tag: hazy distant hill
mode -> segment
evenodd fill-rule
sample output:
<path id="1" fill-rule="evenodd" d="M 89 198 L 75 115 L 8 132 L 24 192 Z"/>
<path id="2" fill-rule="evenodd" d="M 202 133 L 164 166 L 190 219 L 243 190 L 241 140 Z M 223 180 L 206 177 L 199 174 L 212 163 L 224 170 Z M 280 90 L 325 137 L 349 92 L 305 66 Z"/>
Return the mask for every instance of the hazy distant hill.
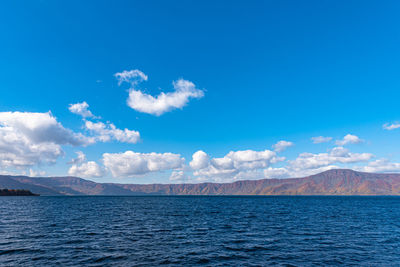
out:
<path id="1" fill-rule="evenodd" d="M 41 195 L 400 195 L 400 174 L 381 174 L 358 172 L 351 170 L 337 169 L 302 178 L 280 179 L 271 179 L 239 181 L 232 183 L 211 183 L 189 184 L 151 184 L 147 185 L 129 184 L 98 183 L 75 177 L 55 177 L 37 178 L 22 176 L 0 176 L 0 188 L 19 189 L 25 189 Z"/>

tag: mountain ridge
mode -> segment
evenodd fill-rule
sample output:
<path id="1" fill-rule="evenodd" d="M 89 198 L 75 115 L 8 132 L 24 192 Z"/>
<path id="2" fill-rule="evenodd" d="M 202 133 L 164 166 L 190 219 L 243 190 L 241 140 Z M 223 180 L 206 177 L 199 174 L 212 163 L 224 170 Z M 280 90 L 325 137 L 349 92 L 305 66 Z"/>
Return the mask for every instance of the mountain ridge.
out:
<path id="1" fill-rule="evenodd" d="M 21 189 L 29 190 L 34 193 L 46 196 L 53 195 L 400 195 L 400 174 L 390 173 L 370 173 L 362 172 L 346 169 L 334 169 L 309 176 L 298 178 L 247 180 L 236 181 L 231 183 L 201 183 L 179 184 L 133 184 L 99 183 L 81 178 L 69 176 L 63 177 L 40 177 L 14 176 L 0 175 L 0 188 Z"/>

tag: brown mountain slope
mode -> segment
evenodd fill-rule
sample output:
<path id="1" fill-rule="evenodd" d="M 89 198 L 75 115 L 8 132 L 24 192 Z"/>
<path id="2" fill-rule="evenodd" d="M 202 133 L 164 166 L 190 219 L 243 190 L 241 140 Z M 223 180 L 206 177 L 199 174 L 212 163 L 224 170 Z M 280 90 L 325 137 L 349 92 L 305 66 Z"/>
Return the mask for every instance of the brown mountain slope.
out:
<path id="1" fill-rule="evenodd" d="M 27 183 L 18 181 L 19 177 L 15 176 L 6 176 L 2 175 L 1 177 L 0 175 L 0 189 L 11 189 L 28 190 L 36 194 L 45 195 L 63 195 L 56 190 L 55 190 L 50 187 L 45 186 L 37 185 L 33 183 Z"/>
<path id="2" fill-rule="evenodd" d="M 351 170 L 337 169 L 302 178 L 253 180 L 239 181 L 232 183 L 211 183 L 189 184 L 150 184 L 146 185 L 128 184 L 98 183 L 75 177 L 57 177 L 35 178 L 23 176 L 0 176 L 0 188 L 27 189 L 42 195 L 138 195 L 400 195 L 400 174 L 381 174 L 358 172 Z M 15 188 L 11 187 L 14 183 Z"/>

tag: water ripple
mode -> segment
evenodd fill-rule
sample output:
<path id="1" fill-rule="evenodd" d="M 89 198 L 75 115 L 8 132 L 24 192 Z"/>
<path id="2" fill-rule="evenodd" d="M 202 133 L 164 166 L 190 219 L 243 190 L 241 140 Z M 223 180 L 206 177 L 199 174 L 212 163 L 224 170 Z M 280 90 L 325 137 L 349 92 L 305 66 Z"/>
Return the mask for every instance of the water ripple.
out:
<path id="1" fill-rule="evenodd" d="M 205 266 L 304 266 L 321 265 L 392 266 L 400 265 L 400 255 L 398 251 L 400 244 L 400 198 L 394 197 L 154 197 L 0 197 L 0 265 L 47 266 L 156 266 L 198 265 Z"/>

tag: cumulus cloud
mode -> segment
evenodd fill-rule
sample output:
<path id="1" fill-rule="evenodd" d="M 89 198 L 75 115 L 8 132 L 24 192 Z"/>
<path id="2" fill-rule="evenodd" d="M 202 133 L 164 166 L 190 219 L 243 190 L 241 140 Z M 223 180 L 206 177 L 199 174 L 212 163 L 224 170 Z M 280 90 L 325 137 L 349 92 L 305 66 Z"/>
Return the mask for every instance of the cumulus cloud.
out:
<path id="1" fill-rule="evenodd" d="M 358 166 L 354 168 L 355 170 L 367 172 L 400 172 L 400 163 L 391 162 L 387 159 L 378 159 L 378 160 L 370 162 L 369 162 L 367 166 Z"/>
<path id="2" fill-rule="evenodd" d="M 292 142 L 282 140 L 278 142 L 272 146 L 275 151 L 277 152 L 281 152 L 294 145 Z"/>
<path id="3" fill-rule="evenodd" d="M 192 161 L 189 164 L 192 169 L 197 170 L 202 169 L 208 166 L 209 164 L 210 159 L 208 155 L 203 151 L 200 150 L 200 151 L 195 152 L 192 157 Z"/>
<path id="4" fill-rule="evenodd" d="M 93 138 L 97 141 L 105 142 L 109 142 L 111 140 L 115 140 L 120 142 L 131 143 L 137 143 L 140 139 L 140 133 L 137 131 L 125 129 L 123 130 L 119 129 L 112 123 L 94 122 L 86 120 L 85 123 L 85 128 L 94 134 Z"/>
<path id="5" fill-rule="evenodd" d="M 69 106 L 69 111 L 75 114 L 82 116 L 83 118 L 90 117 L 94 118 L 95 117 L 89 109 L 88 110 L 89 106 L 85 101 L 81 103 L 71 104 Z"/>
<path id="6" fill-rule="evenodd" d="M 73 165 L 69 168 L 68 173 L 69 175 L 87 178 L 93 178 L 100 177 L 104 176 L 106 172 L 105 172 L 104 168 L 97 164 L 96 162 L 92 161 L 87 161 L 86 156 L 82 151 L 78 151 L 77 153 L 76 151 L 77 157 L 73 159 L 69 162 L 68 163 Z"/>
<path id="7" fill-rule="evenodd" d="M 179 154 L 167 153 L 139 153 L 131 151 L 127 151 L 123 153 L 103 153 L 103 161 L 104 165 L 111 173 L 115 177 L 131 177 L 137 175 L 141 175 L 146 174 L 151 172 L 155 172 L 167 170 L 176 170 L 182 168 L 184 165 L 184 159 Z"/>
<path id="8" fill-rule="evenodd" d="M 177 108 L 182 108 L 188 103 L 190 98 L 200 98 L 204 96 L 204 92 L 196 88 L 192 82 L 185 80 L 181 79 L 173 82 L 174 92 L 162 93 L 155 97 L 151 95 L 144 93 L 139 90 L 131 89 L 129 92 L 129 97 L 127 101 L 128 106 L 137 111 L 158 116 Z"/>
<path id="9" fill-rule="evenodd" d="M 182 108 L 193 98 L 202 98 L 205 93 L 201 90 L 196 88 L 194 84 L 190 81 L 182 79 L 173 82 L 174 91 L 165 93 L 163 92 L 156 96 L 145 93 L 136 88 L 137 84 L 143 81 L 147 81 L 148 77 L 142 71 L 135 69 L 136 70 L 124 71 L 114 75 L 117 79 L 119 85 L 125 82 L 129 83 L 131 87 L 129 91 L 129 96 L 127 100 L 128 106 L 137 111 L 157 116 L 159 116 L 174 109 Z"/>
<path id="10" fill-rule="evenodd" d="M 31 141 L 37 143 L 44 143 L 46 142 L 60 144 L 69 144 L 75 146 L 84 145 L 88 144 L 88 139 L 81 134 L 72 132 L 72 131 L 63 127 L 50 112 L 44 113 L 16 112 L 0 112 L 0 126 L 2 130 L 9 129 L 24 136 Z"/>
<path id="11" fill-rule="evenodd" d="M 54 163 L 60 155 L 64 155 L 60 145 L 67 145 L 78 146 L 91 144 L 93 142 L 88 138 L 79 133 L 75 133 L 70 130 L 63 127 L 50 112 L 44 113 L 16 112 L 0 112 L 0 166 L 5 167 L 24 168 L 41 163 Z"/>
<path id="12" fill-rule="evenodd" d="M 244 150 L 242 151 L 231 151 L 222 158 L 214 158 L 210 159 L 206 153 L 202 151 L 198 151 L 193 154 L 193 158 L 190 165 L 194 171 L 193 174 L 201 180 L 206 178 L 211 179 L 214 181 L 231 181 L 241 179 L 254 178 L 260 174 L 259 170 L 260 170 L 285 159 L 282 157 L 278 157 L 275 151 L 267 150 L 262 151 Z"/>
<path id="13" fill-rule="evenodd" d="M 348 149 L 341 147 L 335 147 L 327 153 L 319 153 L 315 154 L 311 153 L 301 153 L 297 158 L 293 160 L 289 160 L 287 165 L 283 167 L 277 168 L 269 168 L 264 170 L 265 178 L 287 178 L 300 177 L 318 173 L 324 171 L 331 169 L 338 168 L 337 164 L 349 164 L 363 162 L 367 162 L 375 156 L 370 153 L 351 153 Z"/>
<path id="14" fill-rule="evenodd" d="M 295 171 L 287 167 L 282 167 L 276 168 L 270 167 L 264 170 L 264 178 L 270 178 L 268 179 L 277 178 L 298 178 L 312 175 L 333 169 L 337 169 L 340 167 L 336 165 L 329 165 L 313 169 L 305 169 L 297 170 Z"/>
<path id="15" fill-rule="evenodd" d="M 349 144 L 355 144 L 363 142 L 363 140 L 358 137 L 358 136 L 350 134 L 348 134 L 341 140 L 337 140 L 336 143 L 337 145 L 342 146 Z"/>
<path id="16" fill-rule="evenodd" d="M 396 122 L 397 123 L 393 123 L 391 124 L 387 123 L 382 126 L 384 128 L 382 129 L 389 130 L 393 130 L 399 128 L 400 128 L 400 123 Z"/>
<path id="17" fill-rule="evenodd" d="M 325 143 L 330 142 L 332 139 L 332 137 L 317 136 L 318 137 L 312 137 L 311 140 L 312 140 L 314 144 Z"/>
<path id="18" fill-rule="evenodd" d="M 69 175 L 87 178 L 91 178 L 100 177 L 104 176 L 105 172 L 103 168 L 99 166 L 96 162 L 92 161 L 87 161 L 89 162 L 85 162 L 78 164 L 74 164 L 69 168 L 68 173 Z"/>
<path id="19" fill-rule="evenodd" d="M 337 163 L 353 163 L 366 161 L 370 160 L 374 155 L 370 153 L 355 153 L 349 152 L 349 150 L 345 148 L 341 147 L 335 147 L 328 153 L 321 153 L 317 154 L 309 153 L 301 153 L 294 161 L 289 161 L 291 168 L 300 170 L 305 169 L 315 169 L 321 167 L 326 166 Z"/>
<path id="20" fill-rule="evenodd" d="M 85 128 L 90 131 L 93 135 L 89 138 L 92 143 L 100 141 L 101 142 L 108 142 L 114 140 L 121 142 L 128 143 L 137 143 L 140 139 L 140 134 L 138 131 L 130 130 L 126 128 L 123 130 L 117 128 L 113 123 L 94 122 L 84 119 L 87 117 L 91 117 L 95 119 L 99 118 L 95 116 L 88 110 L 89 105 L 85 102 L 81 102 L 83 103 L 71 104 L 69 109 L 71 112 L 82 116 L 85 124 Z M 133 74 L 127 74 L 121 73 L 120 75 L 126 79 L 128 79 L 128 75 L 132 76 Z"/>

